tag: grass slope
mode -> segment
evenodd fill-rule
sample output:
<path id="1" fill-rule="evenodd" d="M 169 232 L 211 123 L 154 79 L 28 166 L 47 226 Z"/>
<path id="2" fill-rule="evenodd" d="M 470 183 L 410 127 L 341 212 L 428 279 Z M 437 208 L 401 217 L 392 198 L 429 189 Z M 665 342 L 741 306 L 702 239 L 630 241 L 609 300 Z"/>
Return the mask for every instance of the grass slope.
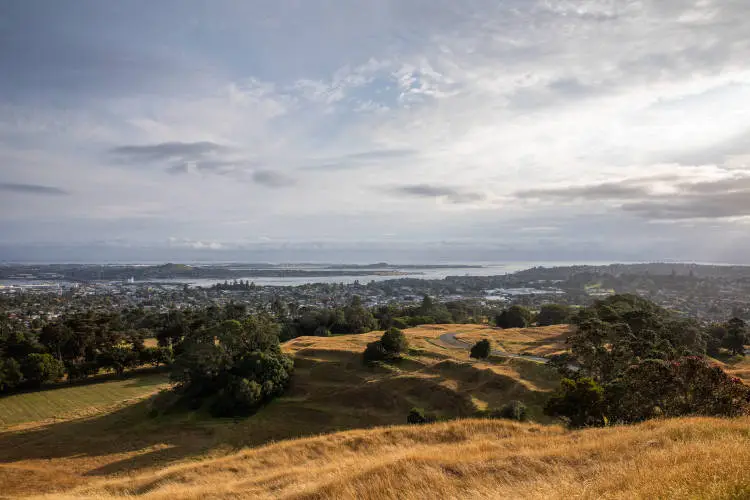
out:
<path id="1" fill-rule="evenodd" d="M 327 498 L 432 499 L 474 498 L 588 499 L 613 498 L 750 498 L 750 418 L 731 420 L 696 418 L 648 422 L 642 425 L 568 432 L 559 427 L 483 420 L 462 420 L 423 426 L 401 426 L 352 431 L 279 443 L 193 464 L 183 464 L 129 478 L 106 480 L 74 491 L 70 498 L 145 498 L 149 499 L 274 498 L 317 499 Z"/>
<path id="2" fill-rule="evenodd" d="M 76 386 L 52 388 L 40 391 L 11 395 L 0 399 L 0 426 L 9 426 L 56 418 L 66 419 L 87 414 L 97 413 L 115 404 L 119 404 L 125 401 L 146 397 L 165 387 L 168 381 L 168 374 L 158 374 L 136 375 L 123 380 L 115 380 Z"/>
<path id="3" fill-rule="evenodd" d="M 80 418 L 23 425 L 0 432 L 0 493 L 16 496 L 66 490 L 94 477 L 139 472 L 181 461 L 225 455 L 246 447 L 255 447 L 275 441 L 338 431 L 404 423 L 410 408 L 416 405 L 449 417 L 471 416 L 476 409 L 499 406 L 511 399 L 525 400 L 536 419 L 542 420 L 541 407 L 549 392 L 557 383 L 557 375 L 546 367 L 529 361 L 500 359 L 488 362 L 470 360 L 467 351 L 450 349 L 440 345 L 439 336 L 447 331 L 457 331 L 461 325 L 417 327 L 407 331 L 412 349 L 406 359 L 394 366 L 370 367 L 362 365 L 361 354 L 366 344 L 379 337 L 380 332 L 324 338 L 302 337 L 286 343 L 282 348 L 295 356 L 295 372 L 289 392 L 250 417 L 243 419 L 212 419 L 198 412 L 149 418 L 149 401 L 144 400 Z M 82 401 L 84 387 L 71 388 L 66 397 Z"/>

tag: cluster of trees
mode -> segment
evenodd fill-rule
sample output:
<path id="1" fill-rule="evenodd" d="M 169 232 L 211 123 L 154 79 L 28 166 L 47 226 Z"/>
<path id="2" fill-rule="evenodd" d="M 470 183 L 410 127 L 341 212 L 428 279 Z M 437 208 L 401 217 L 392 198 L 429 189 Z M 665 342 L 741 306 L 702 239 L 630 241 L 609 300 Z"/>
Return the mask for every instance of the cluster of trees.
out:
<path id="1" fill-rule="evenodd" d="M 559 324 L 565 324 L 569 322 L 571 318 L 571 307 L 561 304 L 546 304 L 541 306 L 540 310 L 536 314 L 529 309 L 521 305 L 513 305 L 496 313 L 494 320 L 497 326 L 503 328 L 524 328 L 530 326 L 535 323 L 539 326 L 547 326 Z"/>
<path id="2" fill-rule="evenodd" d="M 223 291 L 250 291 L 255 289 L 256 285 L 252 282 L 248 280 L 234 280 L 230 282 L 226 280 L 222 283 L 218 283 L 214 284 L 211 288 L 212 290 Z"/>
<path id="3" fill-rule="evenodd" d="M 333 334 L 345 334 L 349 333 L 358 334 L 368 332 L 378 328 L 378 322 L 370 311 L 363 305 L 359 296 L 354 296 L 349 304 L 344 307 L 317 309 L 308 309 L 301 311 L 293 317 L 288 317 L 284 314 L 280 314 L 282 323 L 281 340 L 286 341 L 301 336 L 329 336 Z"/>
<path id="4" fill-rule="evenodd" d="M 577 327 L 569 339 L 570 353 L 556 358 L 553 362 L 565 376 L 558 391 L 548 402 L 545 408 L 547 414 L 563 418 L 574 427 L 636 422 L 660 416 L 672 417 L 692 414 L 731 416 L 747 412 L 750 408 L 750 388 L 708 361 L 705 356 L 714 327 L 705 328 L 692 320 L 677 318 L 649 301 L 633 295 L 616 295 L 597 302 L 591 307 L 580 310 L 573 320 Z M 725 327 L 732 335 L 746 339 L 747 328 L 741 320 L 733 319 Z"/>
<path id="5" fill-rule="evenodd" d="M 170 348 L 146 347 L 143 340 L 151 333 L 144 329 L 135 329 L 127 314 L 90 312 L 74 313 L 47 323 L 28 324 L 5 317 L 0 319 L 0 392 L 9 392 L 14 390 L 38 388 L 46 383 L 63 379 L 78 380 L 97 374 L 104 370 L 121 374 L 127 369 L 145 365 L 165 364 L 171 362 L 172 354 Z"/>
<path id="6" fill-rule="evenodd" d="M 180 340 L 179 352 L 172 366 L 171 379 L 176 383 L 166 407 L 182 407 L 186 405 L 191 409 L 206 408 L 215 416 L 225 417 L 245 415 L 254 411 L 267 401 L 283 393 L 289 384 L 293 368 L 293 359 L 282 353 L 279 344 L 280 325 L 267 315 L 249 316 L 242 321 L 228 319 L 190 331 Z"/>
<path id="7" fill-rule="evenodd" d="M 328 336 L 338 334 L 359 334 L 378 329 L 386 330 L 391 327 L 404 329 L 424 324 L 473 323 L 481 322 L 490 312 L 486 307 L 467 301 L 457 301 L 441 303 L 435 301 L 427 294 L 419 305 L 407 306 L 392 304 L 384 305 L 369 309 L 363 305 L 359 296 L 354 296 L 346 307 L 314 308 L 304 308 L 292 314 L 282 305 L 273 306 L 272 310 L 282 323 L 281 340 L 285 341 L 301 336 Z"/>

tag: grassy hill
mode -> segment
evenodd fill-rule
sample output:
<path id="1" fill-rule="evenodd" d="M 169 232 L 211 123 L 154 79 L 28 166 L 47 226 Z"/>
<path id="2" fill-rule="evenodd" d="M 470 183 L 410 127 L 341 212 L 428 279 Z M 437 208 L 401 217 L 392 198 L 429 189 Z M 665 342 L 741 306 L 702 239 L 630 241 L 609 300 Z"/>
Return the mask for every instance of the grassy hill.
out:
<path id="1" fill-rule="evenodd" d="M 750 481 L 747 474 L 750 464 L 750 419 L 727 420 L 694 418 L 650 422 L 636 426 L 568 432 L 559 427 L 484 420 L 461 420 L 424 426 L 401 426 L 352 431 L 278 443 L 216 459 L 184 464 L 127 478 L 106 480 L 74 491 L 72 498 L 119 498 L 136 496 L 150 499 L 197 498 L 383 498 L 416 499 L 489 498 L 588 499 L 611 498 L 750 498 Z"/>
<path id="2" fill-rule="evenodd" d="M 36 422 L 52 419 L 68 420 L 72 418 L 101 413 L 127 402 L 141 399 L 150 396 L 168 385 L 168 375 L 163 373 L 151 373 L 149 374 L 137 374 L 122 380 L 112 380 L 100 383 L 91 383 L 74 386 L 53 388 L 30 393 L 10 395 L 0 399 L 0 426 L 11 426 L 31 422 Z"/>
<path id="3" fill-rule="evenodd" d="M 580 489 L 583 480 L 607 472 L 599 488 L 608 487 L 606 482 L 633 477 L 638 457 L 644 450 L 663 462 L 678 448 L 685 462 L 713 460 L 724 447 L 748 444 L 748 421 L 691 420 L 651 423 L 635 428 L 595 430 L 571 433 L 551 424 L 540 410 L 550 391 L 559 384 L 556 372 L 532 361 L 493 357 L 484 363 L 469 359 L 468 352 L 442 343 L 439 336 L 449 332 L 466 341 L 488 336 L 505 351 L 544 354 L 561 348 L 566 332 L 565 326 L 506 331 L 478 325 L 429 325 L 406 330 L 412 350 L 399 365 L 367 368 L 360 359 L 365 345 L 379 337 L 380 332 L 332 337 L 299 337 L 282 346 L 295 357 L 295 372 L 289 392 L 246 419 L 214 419 L 197 412 L 149 418 L 150 400 L 144 399 L 165 381 L 154 379 L 137 389 L 127 380 L 13 396 L 0 400 L 0 414 L 10 408 L 36 408 L 7 423 L 26 421 L 0 430 L 0 496 L 16 497 L 75 490 L 77 495 L 108 497 L 117 494 L 148 494 L 155 498 L 209 497 L 232 493 L 238 497 L 325 497 L 356 496 L 366 491 L 388 492 L 400 481 L 409 495 L 417 497 L 420 486 L 435 484 L 448 499 L 465 486 L 467 493 L 483 497 L 500 487 L 511 497 L 522 491 L 542 498 L 555 483 L 562 491 L 598 496 Z M 536 424 L 518 425 L 505 422 L 467 420 L 424 427 L 386 427 L 403 424 L 410 408 L 418 406 L 447 417 L 470 417 L 478 409 L 498 407 L 513 398 L 525 401 Z M 616 486 L 623 491 L 647 491 L 641 483 Z M 732 460 L 747 460 L 747 456 L 732 451 Z M 71 411 L 56 408 L 64 399 Z M 718 465 L 731 473 L 735 464 Z M 731 476 L 722 484 L 733 489 Z M 621 464 L 625 475 L 613 475 Z M 129 401 L 111 405 L 118 397 Z M 631 436 L 619 443 L 618 434 Z M 136 395 L 121 391 L 144 391 Z"/>

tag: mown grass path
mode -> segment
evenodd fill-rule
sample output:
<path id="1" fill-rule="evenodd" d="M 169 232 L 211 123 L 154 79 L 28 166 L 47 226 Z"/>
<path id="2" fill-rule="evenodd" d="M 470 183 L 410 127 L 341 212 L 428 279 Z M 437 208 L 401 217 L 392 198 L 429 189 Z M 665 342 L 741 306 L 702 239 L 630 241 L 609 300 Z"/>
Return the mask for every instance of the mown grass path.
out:
<path id="1" fill-rule="evenodd" d="M 141 398 L 154 393 L 167 384 L 169 375 L 162 373 L 133 376 L 122 380 L 113 380 L 85 385 L 52 388 L 35 392 L 15 394 L 0 398 L 0 426 L 4 427 L 54 418 L 68 418 L 77 414 L 87 414 L 93 412 L 98 408 L 104 408 L 123 401 Z"/>

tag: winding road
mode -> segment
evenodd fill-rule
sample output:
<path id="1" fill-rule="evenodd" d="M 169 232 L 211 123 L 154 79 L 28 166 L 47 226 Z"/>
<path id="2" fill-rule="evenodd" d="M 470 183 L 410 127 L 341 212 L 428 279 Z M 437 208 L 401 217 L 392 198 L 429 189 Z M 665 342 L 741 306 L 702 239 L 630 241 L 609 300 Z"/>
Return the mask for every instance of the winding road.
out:
<path id="1" fill-rule="evenodd" d="M 490 353 L 495 356 L 518 359 L 523 359 L 543 363 L 548 363 L 550 359 L 542 357 L 530 355 L 523 355 L 511 353 L 505 351 L 493 349 Z M 454 348 L 467 350 L 471 348 L 471 344 L 456 338 L 456 333 L 447 333 L 440 335 L 439 340 L 443 343 Z"/>

